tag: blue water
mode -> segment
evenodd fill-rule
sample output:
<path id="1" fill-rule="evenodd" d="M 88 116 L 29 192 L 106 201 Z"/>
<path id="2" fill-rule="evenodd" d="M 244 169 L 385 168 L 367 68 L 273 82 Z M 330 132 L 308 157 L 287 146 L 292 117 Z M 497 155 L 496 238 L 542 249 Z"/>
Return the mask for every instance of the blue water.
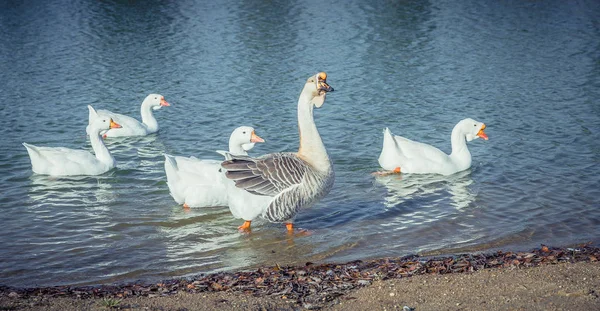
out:
<path id="1" fill-rule="evenodd" d="M 108 283 L 169 278 L 224 270 L 249 269 L 262 265 L 333 262 L 412 254 L 446 254 L 507 249 L 521 250 L 545 244 L 560 245 L 600 240 L 600 4 L 596 1 L 280 1 L 75 1 L 0 1 L 0 123 L 3 129 L 0 145 L 0 284 L 18 286 Z M 232 218 L 227 208 L 183 209 L 170 197 L 163 168 L 163 153 L 219 159 L 214 150 L 226 148 L 229 134 L 237 126 L 250 124 L 267 143 L 258 145 L 251 154 L 297 150 L 296 102 L 305 79 L 319 71 L 327 71 L 329 84 L 335 88 L 322 108 L 315 110 L 315 120 L 335 167 L 336 181 L 333 191 L 316 206 L 299 214 L 297 226 L 309 230 L 312 235 L 288 237 L 282 225 L 256 223 L 251 234 L 239 234 L 236 229 L 242 221 Z M 171 105 L 155 113 L 162 130 L 148 137 L 107 140 L 107 144 L 118 163 L 118 168 L 101 176 L 57 178 L 34 175 L 23 143 L 91 150 L 85 131 L 88 104 L 139 118 L 139 104 L 148 93 L 161 93 Z M 468 116 L 486 124 L 490 141 L 476 140 L 468 144 L 474 161 L 471 169 L 448 177 L 409 174 L 374 178 L 384 129 L 450 151 L 450 131 L 458 121 Z"/>

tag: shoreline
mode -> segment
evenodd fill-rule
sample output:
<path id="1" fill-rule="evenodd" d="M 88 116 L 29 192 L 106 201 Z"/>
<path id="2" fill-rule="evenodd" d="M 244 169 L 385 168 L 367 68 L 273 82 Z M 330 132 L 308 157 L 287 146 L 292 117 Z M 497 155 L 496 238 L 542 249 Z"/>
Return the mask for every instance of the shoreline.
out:
<path id="1" fill-rule="evenodd" d="M 364 261 L 359 260 L 341 264 L 331 263 L 319 264 L 307 263 L 303 266 L 284 266 L 264 267 L 251 271 L 227 272 L 202 275 L 186 278 L 169 279 L 158 283 L 128 283 L 116 285 L 81 286 L 63 286 L 28 288 L 15 288 L 7 286 L 0 286 L 0 310 L 38 310 L 47 309 L 52 302 L 69 301 L 73 302 L 94 301 L 97 307 L 121 308 L 124 301 L 135 300 L 157 300 L 185 296 L 195 296 L 201 299 L 208 295 L 218 297 L 232 295 L 238 300 L 247 298 L 262 299 L 272 304 L 282 303 L 289 308 L 317 309 L 334 307 L 345 301 L 350 294 L 383 282 L 409 280 L 416 276 L 440 277 L 458 275 L 471 275 L 478 271 L 522 270 L 526 268 L 545 266 L 554 266 L 561 263 L 587 263 L 600 271 L 600 248 L 586 244 L 571 248 L 562 248 L 542 246 L 528 252 L 509 252 L 497 251 L 493 253 L 467 254 L 438 257 L 424 257 L 413 255 L 397 258 L 384 258 Z M 591 291 L 593 296 L 600 294 L 600 288 Z M 63 306 L 61 310 L 68 310 Z"/>

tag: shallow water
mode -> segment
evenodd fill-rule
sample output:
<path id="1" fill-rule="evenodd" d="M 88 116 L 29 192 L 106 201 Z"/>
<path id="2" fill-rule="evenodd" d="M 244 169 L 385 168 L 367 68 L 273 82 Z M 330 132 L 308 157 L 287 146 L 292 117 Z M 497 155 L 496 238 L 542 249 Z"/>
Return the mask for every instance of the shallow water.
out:
<path id="1" fill-rule="evenodd" d="M 596 1 L 560 2 L 404 1 L 326 1 L 229 1 L 217 4 L 188 1 L 78 1 L 38 2 L 7 1 L 0 3 L 0 90 L 3 100 L 0 117 L 5 132 L 0 137 L 0 284 L 19 286 L 104 283 L 158 279 L 265 265 L 339 261 L 411 254 L 445 254 L 503 249 L 526 249 L 543 243 L 557 245 L 600 240 L 600 18 L 600 4 Z M 315 119 L 336 170 L 336 183 L 331 193 L 313 208 L 300 213 L 296 225 L 309 230 L 312 235 L 287 237 L 281 224 L 256 223 L 250 235 L 236 233 L 241 220 L 233 219 L 226 208 L 194 209 L 187 213 L 170 198 L 163 167 L 163 153 L 219 159 L 214 150 L 226 148 L 229 134 L 238 125 L 252 125 L 268 143 L 257 145 L 252 155 L 297 149 L 296 99 L 307 76 L 325 70 L 334 89 L 321 109 L 315 110 Z M 57 178 L 34 175 L 23 143 L 92 150 L 85 134 L 88 104 L 139 118 L 139 104 L 148 93 L 161 93 L 172 105 L 155 113 L 162 130 L 148 137 L 109 140 L 107 144 L 118 162 L 118 168 L 101 176 Z M 449 177 L 410 174 L 373 178 L 382 141 L 382 128 L 450 151 L 449 136 L 454 124 L 467 116 L 486 123 L 490 140 L 469 142 L 474 167 Z"/>

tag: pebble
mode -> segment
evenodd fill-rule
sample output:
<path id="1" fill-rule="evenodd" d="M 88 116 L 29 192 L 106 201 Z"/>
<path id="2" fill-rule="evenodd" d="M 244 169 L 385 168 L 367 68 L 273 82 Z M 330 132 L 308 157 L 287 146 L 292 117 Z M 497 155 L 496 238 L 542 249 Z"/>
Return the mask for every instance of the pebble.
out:
<path id="1" fill-rule="evenodd" d="M 339 297 L 351 290 L 379 279 L 395 279 L 427 274 L 432 275 L 467 272 L 490 268 L 528 267 L 565 262 L 589 261 L 593 258 L 600 258 L 600 248 L 589 245 L 584 245 L 570 252 L 559 248 L 548 248 L 547 251 L 535 250 L 526 253 L 502 252 L 487 254 L 468 254 L 443 257 L 421 257 L 416 255 L 399 258 L 390 258 L 351 262 L 346 264 L 313 264 L 301 267 L 287 266 L 263 267 L 255 271 L 224 272 L 198 276 L 185 279 L 173 279 L 154 284 L 127 284 L 115 286 L 102 286 L 80 287 L 63 286 L 20 289 L 0 286 L 0 296 L 16 298 L 26 297 L 80 297 L 84 299 L 91 297 L 117 297 L 118 294 L 141 297 L 152 297 L 172 295 L 181 292 L 199 293 L 215 291 L 246 292 L 255 296 L 266 296 L 285 297 L 289 302 L 314 308 L 321 308 L 327 297 Z M 395 284 L 391 283 L 392 288 L 386 289 L 391 297 L 395 297 Z M 409 279 L 409 282 L 421 282 L 426 285 L 428 280 Z M 383 292 L 383 286 L 376 287 Z M 459 279 L 469 279 L 463 275 Z"/>

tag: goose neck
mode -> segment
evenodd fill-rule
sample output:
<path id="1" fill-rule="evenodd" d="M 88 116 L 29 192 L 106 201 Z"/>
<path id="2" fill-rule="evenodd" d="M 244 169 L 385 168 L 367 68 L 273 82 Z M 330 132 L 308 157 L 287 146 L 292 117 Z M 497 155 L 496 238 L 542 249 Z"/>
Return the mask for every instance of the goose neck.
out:
<path id="1" fill-rule="evenodd" d="M 236 155 L 247 155 L 247 154 L 246 150 L 244 150 L 241 144 L 237 143 L 230 138 L 229 143 L 229 153 Z"/>
<path id="2" fill-rule="evenodd" d="M 146 127 L 149 133 L 152 133 L 158 131 L 158 123 L 153 114 L 152 106 L 144 101 L 141 106 L 141 114 L 142 122 Z"/>
<path id="3" fill-rule="evenodd" d="M 311 102 L 312 96 L 306 92 L 303 92 L 300 97 L 298 103 L 298 123 L 300 139 L 300 145 L 298 153 L 299 156 L 310 164 L 315 168 L 321 171 L 327 171 L 331 168 L 331 163 L 313 118 L 313 111 L 314 107 Z"/>
<path id="4" fill-rule="evenodd" d="M 452 130 L 451 140 L 452 152 L 450 156 L 454 161 L 470 165 L 471 159 L 471 155 L 468 149 L 465 135 L 460 129 L 458 125 Z"/>
<path id="5" fill-rule="evenodd" d="M 97 130 L 90 134 L 90 141 L 94 152 L 97 159 L 101 162 L 107 165 L 111 168 L 115 166 L 116 162 L 112 155 L 110 153 L 103 140 L 100 135 L 100 131 Z"/>

